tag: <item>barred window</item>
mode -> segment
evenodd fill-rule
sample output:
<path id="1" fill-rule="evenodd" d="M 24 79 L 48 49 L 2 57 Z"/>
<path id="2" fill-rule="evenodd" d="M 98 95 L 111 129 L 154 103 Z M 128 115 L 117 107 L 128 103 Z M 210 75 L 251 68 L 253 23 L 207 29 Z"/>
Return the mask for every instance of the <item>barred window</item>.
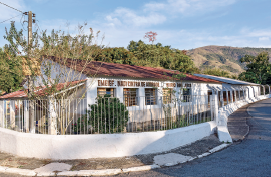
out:
<path id="1" fill-rule="evenodd" d="M 192 100 L 191 94 L 191 90 L 190 86 L 191 88 L 191 84 L 189 85 L 190 87 L 187 87 L 183 88 L 183 102 L 191 102 Z"/>
<path id="2" fill-rule="evenodd" d="M 171 88 L 163 88 L 163 103 L 166 104 L 173 102 L 172 101 L 172 97 L 173 89 Z"/>
<path id="3" fill-rule="evenodd" d="M 139 89 L 135 88 L 125 88 L 123 89 L 124 99 L 125 104 L 127 107 L 132 106 L 136 106 L 138 105 L 137 96 L 137 90 Z"/>
<path id="4" fill-rule="evenodd" d="M 97 88 L 97 94 L 98 96 L 102 96 L 102 97 L 106 94 L 112 95 L 109 97 L 115 97 L 115 89 L 113 88 Z"/>
<path id="5" fill-rule="evenodd" d="M 146 88 L 145 91 L 145 105 L 155 105 L 157 104 L 156 99 L 156 89 L 150 88 Z"/>

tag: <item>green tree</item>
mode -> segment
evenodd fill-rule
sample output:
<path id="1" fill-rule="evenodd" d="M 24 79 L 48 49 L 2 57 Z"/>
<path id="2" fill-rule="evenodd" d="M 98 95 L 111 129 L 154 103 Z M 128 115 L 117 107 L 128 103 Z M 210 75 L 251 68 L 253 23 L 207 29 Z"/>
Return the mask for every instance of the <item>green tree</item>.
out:
<path id="1" fill-rule="evenodd" d="M 126 64 L 133 65 L 139 65 L 137 58 L 135 57 L 133 53 L 122 47 L 117 47 L 113 48 L 105 48 L 96 56 L 94 60 L 97 61 L 102 61 L 112 63 Z"/>
<path id="2" fill-rule="evenodd" d="M 212 69 L 208 68 L 204 70 L 203 73 L 204 74 L 210 75 L 223 77 L 227 77 L 227 78 L 231 77 L 229 73 L 229 72 L 222 70 L 219 68 L 214 68 Z"/>
<path id="3" fill-rule="evenodd" d="M 16 91 L 21 88 L 20 85 L 22 82 L 24 77 L 22 73 L 22 70 L 21 61 L 19 57 L 17 57 L 9 51 L 8 50 L 7 48 L 5 49 L 0 48 L 0 76 L 1 74 L 0 81 L 0 88 L 1 90 L 6 92 L 9 93 Z"/>
<path id="4" fill-rule="evenodd" d="M 267 52 L 262 52 L 257 56 L 246 55 L 240 59 L 240 62 L 246 64 L 246 71 L 239 74 L 238 79 L 246 81 L 261 84 L 266 84 L 268 79 L 271 75 L 271 66 L 269 60 L 269 56 Z"/>
<path id="5" fill-rule="evenodd" d="M 132 52 L 137 59 L 139 64 L 142 66 L 159 67 L 163 67 L 161 68 L 176 70 L 187 73 L 191 73 L 198 72 L 198 70 L 194 65 L 193 61 L 191 60 L 189 56 L 186 55 L 186 51 L 178 50 L 179 49 L 174 49 L 169 46 L 162 46 L 161 42 L 156 44 L 157 45 L 145 44 L 142 40 L 137 41 L 139 42 L 131 41 L 127 48 L 130 52 Z"/>
<path id="6" fill-rule="evenodd" d="M 13 22 L 9 30 L 6 29 L 6 35 L 3 37 L 10 43 L 6 46 L 16 58 L 21 58 L 24 75 L 30 76 L 32 82 L 28 82 L 28 88 L 25 92 L 30 100 L 40 100 L 47 99 L 50 106 L 44 105 L 43 109 L 47 109 L 48 112 L 57 112 L 57 114 L 48 121 L 48 133 L 53 134 L 67 134 L 68 128 L 75 118 L 74 115 L 66 117 L 65 113 L 69 107 L 69 101 L 62 101 L 68 99 L 72 101 L 77 99 L 75 107 L 76 108 L 84 97 L 87 90 L 92 84 L 85 86 L 81 86 L 82 74 L 89 63 L 99 54 L 103 47 L 104 46 L 96 44 L 99 31 L 96 33 L 96 37 L 91 28 L 90 29 L 91 34 L 84 34 L 84 29 L 87 24 L 81 25 L 78 26 L 78 34 L 74 35 L 67 34 L 61 30 L 57 31 L 53 30 L 50 35 L 45 31 L 40 32 L 42 33 L 34 32 L 29 46 L 26 38 L 23 34 L 23 30 L 17 31 Z M 26 127 L 26 132 L 33 130 L 35 125 L 33 113 L 34 111 L 34 106 L 42 106 L 37 104 L 33 101 L 31 101 L 29 108 L 30 110 L 29 127 Z M 80 62 L 81 72 L 77 74 L 71 74 L 70 70 L 65 66 L 69 64 L 69 67 L 73 69 L 77 66 L 79 60 Z M 84 93 L 77 93 L 82 87 L 86 87 Z M 91 76 L 95 78 L 95 74 Z M 57 104 L 61 109 L 57 108 Z M 100 70 L 98 66 L 97 71 Z M 38 70 L 41 73 L 37 73 Z M 77 81 L 72 83 L 71 81 Z"/>

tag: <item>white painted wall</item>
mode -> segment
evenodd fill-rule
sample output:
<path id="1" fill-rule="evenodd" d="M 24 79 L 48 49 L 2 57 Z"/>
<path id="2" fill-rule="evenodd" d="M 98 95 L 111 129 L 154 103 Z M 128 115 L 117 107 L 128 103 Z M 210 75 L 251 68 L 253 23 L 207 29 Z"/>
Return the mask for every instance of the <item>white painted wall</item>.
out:
<path id="1" fill-rule="evenodd" d="M 157 96 L 159 97 L 163 96 L 162 91 L 163 88 L 167 88 L 165 83 L 174 83 L 176 82 L 168 81 L 159 81 L 151 80 L 139 79 L 135 80 L 135 79 L 114 78 L 113 78 L 88 78 L 87 85 L 87 94 L 88 104 L 93 104 L 95 103 L 95 99 L 97 96 L 98 80 L 114 80 L 114 82 L 113 86 L 102 86 L 100 87 L 107 88 L 115 88 L 116 97 L 121 98 L 121 102 L 123 102 L 122 97 L 123 99 L 123 88 L 138 88 L 138 97 L 146 97 L 145 96 L 145 88 L 154 88 L 152 87 L 129 87 L 117 86 L 117 81 L 127 81 L 148 82 L 159 82 L 159 86 L 161 86 L 157 88 Z M 194 95 L 207 95 L 208 90 L 210 90 L 207 86 L 208 84 L 212 86 L 214 86 L 218 88 L 222 88 L 222 84 L 218 84 L 200 83 L 196 83 L 189 81 L 184 81 L 181 83 L 186 84 L 186 83 L 191 84 L 191 94 Z M 179 98 L 180 94 L 180 87 L 175 86 L 177 87 L 172 88 L 176 91 L 176 97 Z M 149 105 L 150 108 L 159 108 L 162 106 L 158 104 L 159 105 Z M 138 106 L 136 106 L 138 110 L 142 110 L 143 108 L 139 106 L 145 104 L 141 104 Z M 138 101 L 141 103 L 145 103 L 144 102 L 144 98 L 139 98 L 143 100 Z"/>
<path id="2" fill-rule="evenodd" d="M 117 78 L 115 77 L 108 78 L 88 78 L 87 85 L 87 104 L 90 105 L 95 104 L 95 99 L 97 96 L 98 80 L 114 80 L 113 86 L 99 86 L 105 88 L 115 88 L 115 95 L 123 104 L 123 88 L 138 88 L 138 106 L 131 106 L 127 108 L 129 111 L 130 116 L 129 122 L 143 122 L 153 120 L 159 120 L 165 117 L 163 109 L 161 111 L 162 105 L 162 100 L 160 100 L 163 95 L 163 88 L 167 88 L 166 85 L 168 83 L 175 83 L 171 81 L 158 81 L 142 79 L 137 79 Z M 157 93 L 158 99 L 156 105 L 145 105 L 145 88 L 154 88 L 152 87 L 131 87 L 127 86 L 125 87 L 117 85 L 117 81 L 122 81 L 145 82 L 159 82 L 159 86 L 157 89 Z M 208 83 L 193 83 L 190 81 L 183 81 L 182 84 L 191 84 L 191 95 L 206 95 L 209 89 L 207 86 Z M 177 83 L 176 87 L 172 88 L 176 91 L 176 97 L 180 99 L 180 91 L 181 87 L 177 87 Z M 202 104 L 206 104 L 209 100 L 201 97 Z M 199 103 L 198 100 L 199 97 L 193 97 L 193 103 Z M 218 88 L 220 88 L 223 86 L 220 84 L 209 84 Z M 183 106 L 187 106 L 191 103 L 182 103 Z M 178 84 L 182 82 L 177 82 Z"/>
<path id="3" fill-rule="evenodd" d="M 45 80 L 48 80 L 47 76 L 45 76 L 45 70 L 46 68 L 50 68 L 49 66 L 51 66 L 51 74 L 50 77 L 51 81 L 53 81 L 58 77 L 60 77 L 61 78 L 59 82 L 60 83 L 68 82 L 78 80 L 82 80 L 87 78 L 87 76 L 86 75 L 72 69 L 63 65 L 59 65 L 58 63 L 52 61 L 52 60 L 44 59 L 41 65 L 41 74 Z M 43 86 L 42 79 L 42 77 L 37 75 L 34 86 Z M 23 88 L 27 88 L 27 83 L 25 83 Z"/>
<path id="4" fill-rule="evenodd" d="M 0 128 L 0 150 L 9 153 L 23 157 L 31 158 L 32 157 L 46 159 L 83 159 L 103 157 L 119 157 L 153 153 L 167 151 L 182 146 L 186 145 L 203 138 L 213 133 L 216 126 L 214 121 L 210 122 L 187 127 L 164 131 L 137 133 L 115 134 L 84 135 L 46 135 L 25 133 L 21 133 L 6 129 Z"/>

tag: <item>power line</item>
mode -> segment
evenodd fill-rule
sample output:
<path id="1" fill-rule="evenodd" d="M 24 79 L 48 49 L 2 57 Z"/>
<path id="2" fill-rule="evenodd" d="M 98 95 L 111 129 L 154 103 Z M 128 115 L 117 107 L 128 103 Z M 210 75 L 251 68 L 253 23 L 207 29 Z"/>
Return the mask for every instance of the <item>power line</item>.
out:
<path id="1" fill-rule="evenodd" d="M 9 19 L 5 20 L 1 22 L 0 23 L 3 23 L 16 17 L 20 16 L 22 14 L 15 16 Z"/>
<path id="2" fill-rule="evenodd" d="M 36 23 L 35 23 L 38 28 L 40 31 L 41 32 L 42 32 L 37 22 L 39 22 L 39 20 L 36 20 Z"/>
<path id="3" fill-rule="evenodd" d="M 23 14 L 20 20 L 20 22 L 22 26 L 24 31 L 26 31 L 24 28 L 25 17 L 24 14 Z M 23 23 L 22 21 L 23 18 Z"/>
<path id="4" fill-rule="evenodd" d="M 8 5 L 1 2 L 0 3 L 1 4 L 2 4 L 6 6 L 19 12 L 23 13 L 23 12 L 19 10 Z"/>

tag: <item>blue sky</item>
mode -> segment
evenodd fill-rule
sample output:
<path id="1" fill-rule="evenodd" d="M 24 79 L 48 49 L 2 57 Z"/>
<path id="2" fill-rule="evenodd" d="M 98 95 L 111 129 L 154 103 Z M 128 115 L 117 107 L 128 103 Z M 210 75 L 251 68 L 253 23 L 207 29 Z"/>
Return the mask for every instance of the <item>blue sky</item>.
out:
<path id="1" fill-rule="evenodd" d="M 87 26 L 85 33 L 89 33 L 89 26 L 96 31 L 100 30 L 101 34 L 98 42 L 110 47 L 127 47 L 131 40 L 137 41 L 142 40 L 147 43 L 149 43 L 148 39 L 144 39 L 144 34 L 149 31 L 157 32 L 157 42 L 179 49 L 190 49 L 210 45 L 215 45 L 241 47 L 271 47 L 271 15 L 270 11 L 271 5 L 271 0 L 158 0 L 154 1 L 144 0 L 0 0 L 0 1 L 20 10 L 24 12 L 31 11 L 36 14 L 37 23 L 41 30 L 51 31 L 53 29 L 57 30 L 68 31 L 73 34 L 77 33 L 76 29 L 78 25 L 87 22 Z M 0 4 L 0 22 L 20 14 L 21 13 Z M 5 27 L 10 28 L 10 20 L 0 24 L 0 48 L 8 42 L 2 37 L 5 33 Z M 18 29 L 22 29 L 22 15 L 13 19 Z M 24 23 L 25 30 L 28 23 Z M 104 35 L 104 40 L 102 41 L 102 35 Z M 38 25 L 34 25 L 35 30 Z"/>

